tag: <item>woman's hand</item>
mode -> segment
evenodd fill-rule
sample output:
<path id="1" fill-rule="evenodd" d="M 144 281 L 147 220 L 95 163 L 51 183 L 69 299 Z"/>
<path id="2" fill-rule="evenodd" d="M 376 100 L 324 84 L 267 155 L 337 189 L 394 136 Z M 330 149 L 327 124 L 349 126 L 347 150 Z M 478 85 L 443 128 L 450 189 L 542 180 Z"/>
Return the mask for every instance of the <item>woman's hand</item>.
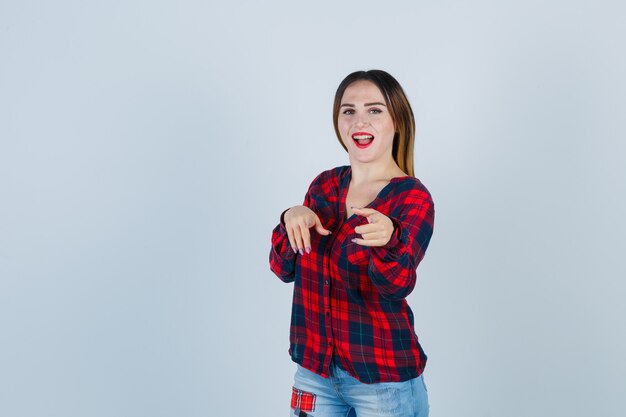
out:
<path id="1" fill-rule="evenodd" d="M 315 226 L 315 231 L 320 234 L 326 236 L 332 232 L 324 228 L 317 214 L 306 206 L 294 206 L 285 212 L 284 217 L 284 221 L 290 244 L 295 253 L 299 251 L 303 256 L 303 248 L 309 254 L 311 250 L 310 235 L 309 228 Z"/>
<path id="2" fill-rule="evenodd" d="M 355 214 L 367 217 L 368 224 L 355 227 L 354 231 L 363 237 L 360 239 L 356 238 L 351 241 L 361 245 L 367 246 L 382 247 L 388 243 L 394 231 L 394 225 L 390 218 L 376 210 L 369 208 L 361 208 L 351 207 Z"/>

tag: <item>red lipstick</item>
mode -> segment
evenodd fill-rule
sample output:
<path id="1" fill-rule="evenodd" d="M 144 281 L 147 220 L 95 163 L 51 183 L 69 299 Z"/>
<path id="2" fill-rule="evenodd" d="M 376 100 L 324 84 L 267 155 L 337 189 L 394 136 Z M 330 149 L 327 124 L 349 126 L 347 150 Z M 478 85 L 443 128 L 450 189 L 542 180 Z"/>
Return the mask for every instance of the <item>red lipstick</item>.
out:
<path id="1" fill-rule="evenodd" d="M 361 132 L 356 132 L 352 134 L 352 138 L 354 141 L 357 147 L 361 149 L 364 149 L 370 146 L 374 139 L 374 136 L 368 132 L 359 131 Z"/>

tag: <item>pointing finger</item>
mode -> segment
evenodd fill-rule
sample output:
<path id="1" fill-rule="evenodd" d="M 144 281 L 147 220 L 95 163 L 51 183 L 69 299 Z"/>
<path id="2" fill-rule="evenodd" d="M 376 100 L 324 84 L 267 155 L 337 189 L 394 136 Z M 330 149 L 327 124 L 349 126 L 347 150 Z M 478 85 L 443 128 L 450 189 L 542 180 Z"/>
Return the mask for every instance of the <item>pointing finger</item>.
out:
<path id="1" fill-rule="evenodd" d="M 319 234 L 323 235 L 327 235 L 331 234 L 331 231 L 327 229 L 325 229 L 321 223 L 320 219 L 316 215 L 315 222 L 315 229 Z"/>
<path id="2" fill-rule="evenodd" d="M 309 222 L 307 221 L 305 227 L 300 227 L 301 231 L 302 241 L 302 245 L 303 245 L 300 250 L 301 256 L 302 254 L 302 248 L 308 253 L 310 253 L 311 248 L 309 227 Z"/>
<path id="3" fill-rule="evenodd" d="M 288 227 L 287 230 L 288 236 L 288 240 L 291 247 L 294 253 L 297 253 L 297 248 L 295 244 L 295 240 L 294 233 L 291 227 Z"/>
<path id="4" fill-rule="evenodd" d="M 295 246 L 293 246 L 296 252 L 300 252 L 301 256 L 303 253 L 303 248 L 300 228 L 297 224 L 293 229 L 293 233 Z"/>
<path id="5" fill-rule="evenodd" d="M 363 208 L 351 207 L 356 214 L 368 217 L 369 216 L 373 215 L 371 214 L 380 213 L 376 210 L 371 208 Z"/>

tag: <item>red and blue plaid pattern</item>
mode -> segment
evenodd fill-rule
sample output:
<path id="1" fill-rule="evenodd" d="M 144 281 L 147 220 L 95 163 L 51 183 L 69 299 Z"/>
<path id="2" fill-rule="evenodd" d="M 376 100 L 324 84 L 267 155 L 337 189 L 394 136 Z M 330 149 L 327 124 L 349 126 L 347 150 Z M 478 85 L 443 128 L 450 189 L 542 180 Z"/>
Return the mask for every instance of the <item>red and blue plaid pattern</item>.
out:
<path id="1" fill-rule="evenodd" d="M 343 166 L 322 172 L 310 185 L 303 203 L 318 215 L 324 227 L 333 233 L 322 237 L 311 228 L 311 252 L 300 255 L 292 250 L 282 218 L 272 232 L 270 257 L 270 268 L 283 282 L 294 282 L 289 351 L 294 362 L 324 377 L 328 377 L 330 362 L 334 354 L 339 365 L 360 381 L 367 383 L 404 381 L 419 376 L 423 371 L 427 358 L 419 343 L 414 328 L 413 314 L 405 299 L 412 291 L 416 282 L 416 268 L 424 256 L 433 232 L 434 206 L 430 193 L 418 179 L 409 176 L 393 178 L 368 206 L 388 216 L 394 224 L 395 230 L 389 242 L 383 247 L 369 247 L 350 242 L 354 237 L 362 237 L 353 230 L 356 226 L 367 223 L 367 218 L 354 214 L 347 219 L 345 205 L 347 189 L 351 178 L 351 166 Z"/>
<path id="2" fill-rule="evenodd" d="M 315 411 L 315 405 L 316 395 L 312 393 L 303 391 L 293 387 L 292 388 L 291 408 L 295 410 L 297 409 L 304 412 L 309 413 Z"/>

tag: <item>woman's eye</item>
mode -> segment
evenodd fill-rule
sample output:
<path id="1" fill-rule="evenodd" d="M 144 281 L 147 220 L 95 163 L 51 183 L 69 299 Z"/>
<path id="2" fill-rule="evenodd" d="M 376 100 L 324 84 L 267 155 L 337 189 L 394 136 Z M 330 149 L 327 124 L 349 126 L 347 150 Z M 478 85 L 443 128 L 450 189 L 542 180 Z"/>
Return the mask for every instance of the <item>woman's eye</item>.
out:
<path id="1" fill-rule="evenodd" d="M 354 110 L 348 109 L 347 109 L 343 111 L 343 114 L 346 115 L 350 115 L 354 114 Z"/>
<path id="2" fill-rule="evenodd" d="M 370 113 L 374 114 L 378 114 L 382 112 L 380 109 L 378 109 L 372 108 L 374 109 L 370 109 Z"/>

